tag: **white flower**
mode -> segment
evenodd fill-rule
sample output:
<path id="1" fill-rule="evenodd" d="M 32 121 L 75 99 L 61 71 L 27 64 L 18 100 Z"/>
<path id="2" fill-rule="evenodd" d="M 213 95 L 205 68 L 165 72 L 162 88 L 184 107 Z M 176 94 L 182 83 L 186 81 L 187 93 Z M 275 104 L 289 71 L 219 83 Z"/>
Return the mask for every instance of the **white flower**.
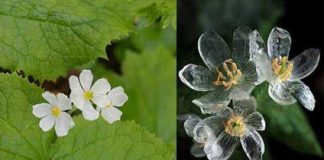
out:
<path id="1" fill-rule="evenodd" d="M 114 88 L 109 92 L 107 96 L 104 100 L 103 104 L 99 105 L 97 109 L 101 114 L 104 119 L 111 124 L 112 123 L 119 120 L 122 114 L 122 112 L 118 109 L 115 107 L 120 107 L 128 100 L 128 96 L 124 93 L 124 89 L 121 87 L 117 87 L 115 88 Z"/>
<path id="2" fill-rule="evenodd" d="M 50 103 L 43 103 L 34 105 L 33 108 L 32 112 L 36 117 L 41 118 L 41 120 L 39 124 L 40 128 L 45 132 L 50 130 L 55 124 L 55 129 L 56 135 L 60 137 L 68 134 L 69 129 L 74 127 L 74 123 L 71 117 L 68 113 L 64 112 L 65 111 L 72 109 L 71 102 L 67 96 L 61 93 L 57 94 L 57 96 L 47 91 L 42 94 L 43 98 L 49 102 Z"/>
<path id="3" fill-rule="evenodd" d="M 83 70 L 80 75 L 79 79 L 75 76 L 71 76 L 69 79 L 69 83 L 71 91 L 70 98 L 73 103 L 76 107 L 82 111 L 82 113 L 83 117 L 87 120 L 94 120 L 98 118 L 99 117 L 99 113 L 95 110 L 91 102 L 92 102 L 98 106 L 98 105 L 103 104 L 106 98 L 106 95 L 108 91 L 110 91 L 111 87 L 107 80 L 103 78 L 102 78 L 98 80 L 91 86 L 92 85 L 93 77 L 92 72 L 89 70 Z"/>

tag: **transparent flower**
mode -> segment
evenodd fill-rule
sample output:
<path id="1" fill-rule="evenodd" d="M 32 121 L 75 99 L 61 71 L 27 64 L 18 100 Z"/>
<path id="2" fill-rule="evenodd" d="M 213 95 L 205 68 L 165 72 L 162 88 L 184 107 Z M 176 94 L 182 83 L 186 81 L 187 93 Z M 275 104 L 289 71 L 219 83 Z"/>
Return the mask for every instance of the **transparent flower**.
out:
<path id="1" fill-rule="evenodd" d="M 98 106 L 98 105 L 103 104 L 106 98 L 106 94 L 110 91 L 111 87 L 107 80 L 103 78 L 99 79 L 92 85 L 93 77 L 93 73 L 89 70 L 83 70 L 80 74 L 79 79 L 75 76 L 71 76 L 69 79 L 69 83 L 71 91 L 70 98 L 73 103 L 76 107 L 82 111 L 82 114 L 85 119 L 90 120 L 94 120 L 98 118 L 99 117 L 99 113 L 94 108 L 92 104 L 92 102 Z"/>
<path id="2" fill-rule="evenodd" d="M 254 31 L 251 35 L 251 48 L 251 53 L 253 56 L 257 66 L 257 70 L 259 79 L 259 82 L 268 81 L 270 85 L 269 86 L 268 91 L 271 98 L 278 103 L 283 105 L 287 105 L 295 103 L 297 99 L 303 106 L 309 110 L 314 110 L 315 104 L 315 100 L 310 88 L 299 80 L 306 77 L 314 71 L 317 66 L 319 62 L 320 56 L 320 50 L 312 48 L 304 51 L 300 54 L 294 58 L 290 60 L 288 59 L 290 48 L 291 43 L 291 39 L 290 35 L 285 29 L 277 28 L 273 28 L 268 38 L 268 48 L 266 53 L 266 48 L 264 42 L 257 31 Z"/>
<path id="3" fill-rule="evenodd" d="M 39 125 L 41 129 L 45 132 L 50 130 L 55 124 L 55 131 L 57 136 L 59 137 L 67 135 L 69 130 L 70 129 L 74 127 L 74 123 L 71 117 L 68 113 L 64 112 L 65 111 L 72 109 L 71 102 L 67 96 L 61 93 L 57 94 L 57 96 L 47 91 L 42 94 L 42 96 L 45 100 L 49 102 L 50 103 L 43 103 L 34 105 L 33 108 L 32 112 L 36 117 L 41 118 Z"/>
<path id="4" fill-rule="evenodd" d="M 182 82 L 194 90 L 199 91 L 212 91 L 204 96 L 193 100 L 193 103 L 197 105 L 201 108 L 203 113 L 213 113 L 227 105 L 232 98 L 239 99 L 243 99 L 248 98 L 257 80 L 257 76 L 256 67 L 253 60 L 251 60 L 250 49 L 250 34 L 252 31 L 247 27 L 243 27 L 235 30 L 233 36 L 233 51 L 231 52 L 225 41 L 220 36 L 218 33 L 211 31 L 205 33 L 200 36 L 198 43 L 199 52 L 202 59 L 208 68 L 193 64 L 189 64 L 179 71 L 179 76 Z"/>
<path id="5" fill-rule="evenodd" d="M 229 158 L 238 144 L 240 142 L 246 154 L 250 160 L 256 160 L 261 159 L 264 152 L 264 144 L 262 138 L 257 131 L 261 131 L 265 130 L 265 122 L 262 115 L 258 112 L 256 112 L 256 104 L 254 99 L 247 99 L 243 100 L 233 100 L 233 109 L 225 107 L 213 115 L 202 120 L 196 116 L 191 116 L 184 122 L 184 127 L 188 135 L 192 137 L 196 142 L 191 149 L 191 153 L 196 157 L 200 157 L 205 154 L 209 159 L 216 160 L 224 160 Z"/>
<path id="6" fill-rule="evenodd" d="M 109 92 L 107 96 L 104 100 L 102 105 L 99 105 L 97 109 L 99 113 L 101 112 L 102 117 L 108 122 L 111 124 L 112 123 L 116 121 L 119 121 L 122 114 L 122 112 L 118 109 L 115 107 L 120 107 L 128 100 L 128 96 L 124 93 L 124 89 L 121 87 L 117 87 L 115 88 L 114 88 L 110 91 Z"/>

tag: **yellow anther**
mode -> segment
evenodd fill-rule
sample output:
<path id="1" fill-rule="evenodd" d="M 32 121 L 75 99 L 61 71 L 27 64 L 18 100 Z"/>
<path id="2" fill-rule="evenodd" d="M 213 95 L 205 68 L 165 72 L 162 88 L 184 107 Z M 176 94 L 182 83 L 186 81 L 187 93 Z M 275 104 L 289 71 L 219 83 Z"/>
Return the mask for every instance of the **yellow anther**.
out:
<path id="1" fill-rule="evenodd" d="M 223 72 L 221 72 L 217 66 L 216 70 L 216 74 L 217 76 L 215 81 L 211 83 L 213 83 L 215 85 L 223 85 L 225 89 L 226 90 L 230 89 L 232 86 L 237 84 L 238 82 L 238 80 L 242 75 L 241 71 L 237 68 L 237 66 L 233 61 L 232 59 L 228 59 L 220 66 L 223 68 L 221 68 Z"/>
<path id="2" fill-rule="evenodd" d="M 90 91 L 85 91 L 83 95 L 86 100 L 91 100 L 93 97 L 93 93 Z"/>
<path id="3" fill-rule="evenodd" d="M 61 112 L 61 110 L 58 106 L 54 106 L 52 109 L 52 114 L 56 117 L 60 116 Z"/>
<path id="4" fill-rule="evenodd" d="M 245 124 L 242 116 L 236 115 L 232 114 L 234 115 L 231 115 L 229 119 L 225 122 L 224 126 L 225 130 L 226 133 L 232 136 L 241 137 L 244 135 L 245 131 L 246 127 L 245 129 Z"/>
<path id="5" fill-rule="evenodd" d="M 274 73 L 281 81 L 285 81 L 290 78 L 292 70 L 293 70 L 293 63 L 290 62 L 286 56 L 281 58 L 281 57 L 273 59 L 272 62 L 272 69 Z"/>

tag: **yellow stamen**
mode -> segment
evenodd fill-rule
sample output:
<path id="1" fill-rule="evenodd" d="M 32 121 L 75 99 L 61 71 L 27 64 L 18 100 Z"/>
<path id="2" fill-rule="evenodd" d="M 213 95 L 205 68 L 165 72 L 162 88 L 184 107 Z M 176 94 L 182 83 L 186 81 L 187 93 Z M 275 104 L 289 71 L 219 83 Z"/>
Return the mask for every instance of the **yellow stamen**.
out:
<path id="1" fill-rule="evenodd" d="M 85 91 L 83 95 L 86 100 L 91 100 L 93 97 L 93 93 L 90 91 Z"/>
<path id="2" fill-rule="evenodd" d="M 232 136 L 241 137 L 244 135 L 245 131 L 245 126 L 244 122 L 243 117 L 236 115 L 233 114 L 225 123 L 224 125 L 225 129 L 225 132 Z"/>
<path id="3" fill-rule="evenodd" d="M 52 113 L 55 117 L 59 117 L 61 113 L 61 110 L 58 106 L 54 106 L 52 109 Z"/>
<path id="4" fill-rule="evenodd" d="M 221 68 L 223 72 L 221 72 L 217 66 L 216 71 L 216 73 L 217 77 L 215 81 L 212 82 L 213 84 L 217 86 L 218 85 L 222 85 L 226 88 L 224 89 L 227 90 L 231 88 L 232 86 L 237 84 L 238 83 L 238 79 L 242 76 L 242 72 L 238 69 L 236 64 L 234 63 L 232 59 L 228 59 L 220 66 L 223 68 Z"/>
<path id="5" fill-rule="evenodd" d="M 292 70 L 293 70 L 293 63 L 290 62 L 286 56 L 283 57 L 279 56 L 279 58 L 276 58 L 272 60 L 272 69 L 274 73 L 281 81 L 285 81 L 290 78 Z"/>

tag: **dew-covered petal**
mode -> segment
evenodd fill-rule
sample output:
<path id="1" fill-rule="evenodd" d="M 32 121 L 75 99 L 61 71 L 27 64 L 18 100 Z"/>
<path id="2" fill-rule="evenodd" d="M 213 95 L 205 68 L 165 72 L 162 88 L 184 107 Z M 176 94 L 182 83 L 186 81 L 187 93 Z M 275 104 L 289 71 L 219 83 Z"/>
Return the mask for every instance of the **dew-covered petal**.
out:
<path id="1" fill-rule="evenodd" d="M 266 46 L 263 39 L 262 38 L 257 30 L 254 30 L 249 36 L 250 40 L 249 47 L 250 56 L 250 60 L 251 60 L 255 59 L 257 55 L 266 55 Z"/>
<path id="2" fill-rule="evenodd" d="M 237 64 L 241 64 L 246 62 L 251 58 L 250 51 L 250 35 L 252 31 L 249 27 L 244 26 L 236 29 L 233 34 L 233 59 Z"/>
<path id="3" fill-rule="evenodd" d="M 120 106 L 124 105 L 124 103 L 128 100 L 128 96 L 124 93 L 124 91 L 123 87 L 119 86 L 120 87 L 116 87 L 111 90 L 108 94 L 108 99 L 112 101 L 113 106 L 121 107 Z"/>
<path id="4" fill-rule="evenodd" d="M 105 120 L 111 124 L 112 123 L 116 121 L 119 121 L 122 114 L 122 112 L 116 108 L 114 107 L 107 107 L 109 108 L 105 108 L 101 110 L 101 114 Z"/>
<path id="5" fill-rule="evenodd" d="M 79 79 L 75 76 L 71 76 L 69 79 L 69 86 L 71 90 L 71 92 L 81 93 L 84 92 L 80 84 L 80 83 Z"/>
<path id="6" fill-rule="evenodd" d="M 82 110 L 83 107 L 86 100 L 84 98 L 82 94 L 84 93 L 76 92 L 71 92 L 70 97 L 70 99 L 73 103 L 78 109 Z"/>
<path id="7" fill-rule="evenodd" d="M 228 134 L 224 132 L 223 131 L 211 145 L 210 143 L 211 149 L 207 150 L 207 148 L 205 148 L 205 150 L 206 154 L 209 159 L 227 159 L 230 157 L 238 143 L 239 139 L 238 137 L 231 136 Z"/>
<path id="8" fill-rule="evenodd" d="M 85 91 L 91 90 L 90 89 L 93 79 L 93 75 L 91 71 L 89 70 L 84 70 L 80 73 L 80 77 L 79 75 L 81 85 Z"/>
<path id="9" fill-rule="evenodd" d="M 58 106 L 59 106 L 62 111 L 63 109 L 63 111 L 72 109 L 71 102 L 71 100 L 65 95 L 61 93 L 58 93 L 57 96 L 58 102 Z"/>
<path id="10" fill-rule="evenodd" d="M 215 86 L 212 82 L 216 80 L 216 76 L 215 73 L 208 69 L 208 68 L 193 64 L 189 64 L 179 71 L 179 77 L 181 81 L 192 89 L 198 91 L 209 91 L 214 90 Z"/>
<path id="11" fill-rule="evenodd" d="M 286 84 L 287 88 L 292 95 L 307 109 L 311 111 L 313 111 L 315 107 L 315 99 L 309 87 L 304 84 L 303 82 L 299 81 L 294 81 L 290 82 L 287 82 Z"/>
<path id="12" fill-rule="evenodd" d="M 293 70 L 291 76 L 289 80 L 292 81 L 302 79 L 306 77 L 312 73 L 316 68 L 319 62 L 320 58 L 320 51 L 317 49 L 312 48 L 304 51 L 300 54 L 294 58 L 292 60 L 293 66 Z"/>
<path id="13" fill-rule="evenodd" d="M 75 125 L 74 124 L 70 115 L 64 112 L 62 112 L 59 118 L 56 119 L 55 126 L 55 131 L 57 136 L 60 137 L 67 135 L 70 128 L 71 128 Z"/>
<path id="14" fill-rule="evenodd" d="M 205 122 L 201 121 L 199 122 L 198 122 L 195 126 L 193 130 L 193 139 L 198 143 L 204 143 L 215 140 L 216 138 L 214 133 L 212 129 L 207 125 L 206 124 Z"/>
<path id="15" fill-rule="evenodd" d="M 268 89 L 269 96 L 276 102 L 283 105 L 287 105 L 292 104 L 296 102 L 296 100 L 291 93 L 289 93 L 288 89 L 285 88 L 285 84 L 281 82 L 278 82 L 274 83 L 270 83 Z"/>
<path id="16" fill-rule="evenodd" d="M 198 116 L 194 115 L 182 115 L 181 118 L 184 119 L 185 119 L 184 126 L 184 128 L 188 136 L 193 137 L 193 131 L 198 122 L 202 121 L 201 120 Z"/>
<path id="17" fill-rule="evenodd" d="M 246 130 L 245 134 L 241 139 L 241 144 L 246 154 L 250 160 L 261 160 L 264 152 L 264 143 L 262 139 L 262 138 L 257 131 L 253 130 Z"/>
<path id="18" fill-rule="evenodd" d="M 252 113 L 256 111 L 257 104 L 256 103 L 255 99 L 251 97 L 248 99 L 243 99 L 241 100 L 233 99 L 233 107 L 234 113 L 241 116 L 245 118 L 246 117 L 250 115 Z"/>
<path id="19" fill-rule="evenodd" d="M 194 143 L 191 147 L 190 151 L 193 156 L 197 158 L 201 158 L 207 155 L 205 154 L 204 149 L 204 144 Z"/>
<path id="20" fill-rule="evenodd" d="M 281 28 L 277 27 L 276 27 L 271 30 L 271 31 L 268 38 L 268 55 L 270 59 L 277 58 L 275 57 L 282 56 L 289 56 L 289 54 L 291 43 L 291 38 L 289 32 Z"/>
<path id="21" fill-rule="evenodd" d="M 100 79 L 99 79 L 95 82 L 91 88 L 91 91 L 95 94 L 106 94 L 110 91 L 111 87 L 111 86 L 107 80 L 108 79 L 102 78 Z"/>
<path id="22" fill-rule="evenodd" d="M 264 119 L 262 115 L 258 112 L 255 112 L 249 115 L 244 119 L 244 123 L 250 127 L 253 127 L 253 129 L 261 131 L 265 130 L 266 126 L 265 120 Z"/>
<path id="23" fill-rule="evenodd" d="M 33 116 L 34 114 L 37 118 L 41 118 L 47 115 L 51 112 L 51 105 L 46 103 L 43 103 L 39 104 L 33 105 L 33 111 L 32 109 Z"/>
<path id="24" fill-rule="evenodd" d="M 50 114 L 47 115 L 40 120 L 39 125 L 41 129 L 45 132 L 49 131 L 52 127 L 53 129 L 53 127 L 55 123 L 55 117 L 54 117 Z"/>
<path id="25" fill-rule="evenodd" d="M 99 115 L 98 111 L 94 109 L 91 103 L 85 103 L 82 109 L 82 114 L 85 119 L 91 121 L 96 119 L 100 116 Z"/>
<path id="26" fill-rule="evenodd" d="M 57 103 L 57 99 L 55 95 L 54 94 L 47 91 L 43 93 L 42 92 L 42 97 L 52 105 L 56 106 L 58 102 Z"/>
<path id="27" fill-rule="evenodd" d="M 214 113 L 218 111 L 224 107 L 227 106 L 230 100 L 229 97 L 230 90 L 226 91 L 221 86 L 216 88 L 215 89 L 215 90 L 210 92 L 207 94 L 199 98 L 193 100 L 192 102 L 201 108 L 201 109 L 204 114 L 207 113 Z"/>
<path id="28" fill-rule="evenodd" d="M 219 34 L 213 31 L 208 31 L 210 32 L 206 32 L 201 35 L 198 41 L 198 49 L 201 57 L 204 62 L 208 67 L 211 70 L 216 71 L 216 67 L 223 63 L 226 60 L 231 58 L 231 52 L 227 44 L 226 43 Z"/>

